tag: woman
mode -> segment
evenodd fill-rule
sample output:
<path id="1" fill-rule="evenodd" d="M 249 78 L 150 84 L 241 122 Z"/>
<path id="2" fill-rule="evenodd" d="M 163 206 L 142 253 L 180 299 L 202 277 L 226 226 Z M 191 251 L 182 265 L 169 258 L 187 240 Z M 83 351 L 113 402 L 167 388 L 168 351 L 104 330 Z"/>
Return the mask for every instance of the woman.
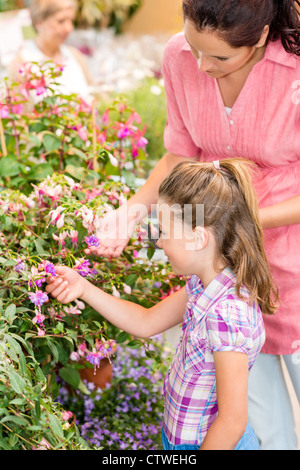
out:
<path id="1" fill-rule="evenodd" d="M 118 256 L 124 248 L 137 222 L 146 215 L 156 201 L 159 184 L 175 165 L 182 160 L 210 161 L 237 156 L 253 161 L 258 165 L 253 180 L 259 202 L 261 222 L 264 228 L 266 254 L 279 291 L 280 305 L 274 317 L 265 317 L 266 343 L 250 375 L 249 417 L 263 449 L 297 449 L 297 439 L 291 404 L 282 372 L 281 359 L 285 360 L 296 392 L 300 402 L 300 365 L 296 355 L 300 337 L 300 318 L 298 302 L 300 295 L 300 254 L 298 248 L 300 236 L 300 114 L 299 98 L 300 57 L 300 29 L 297 8 L 300 2 L 291 0 L 183 0 L 184 31 L 171 39 L 166 48 L 163 68 L 167 101 L 168 117 L 165 132 L 166 154 L 159 162 L 143 187 L 119 210 L 109 214 L 102 225 L 102 246 L 100 250 L 88 250 L 87 253 Z M 119 226 L 121 235 L 127 222 L 126 237 L 119 236 L 114 227 Z"/>
<path id="2" fill-rule="evenodd" d="M 89 86 L 93 85 L 84 56 L 76 49 L 64 44 L 72 30 L 76 12 L 76 2 L 73 0 L 31 0 L 30 5 L 30 12 L 33 26 L 36 32 L 36 36 L 34 40 L 25 41 L 18 55 L 13 62 L 10 74 L 15 74 L 18 69 L 20 64 L 26 62 L 43 62 L 51 60 L 65 66 L 59 81 L 60 89 L 63 92 L 80 94 L 84 99 L 89 100 Z"/>

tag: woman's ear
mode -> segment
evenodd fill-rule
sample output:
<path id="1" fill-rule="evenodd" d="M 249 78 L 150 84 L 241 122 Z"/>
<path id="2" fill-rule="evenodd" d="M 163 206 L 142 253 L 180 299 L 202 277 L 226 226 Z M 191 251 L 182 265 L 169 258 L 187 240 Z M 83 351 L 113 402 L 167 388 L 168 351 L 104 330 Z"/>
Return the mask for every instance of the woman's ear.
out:
<path id="1" fill-rule="evenodd" d="M 265 25 L 263 32 L 260 38 L 260 39 L 256 45 L 256 47 L 260 48 L 261 47 L 265 46 L 270 29 L 269 25 Z"/>

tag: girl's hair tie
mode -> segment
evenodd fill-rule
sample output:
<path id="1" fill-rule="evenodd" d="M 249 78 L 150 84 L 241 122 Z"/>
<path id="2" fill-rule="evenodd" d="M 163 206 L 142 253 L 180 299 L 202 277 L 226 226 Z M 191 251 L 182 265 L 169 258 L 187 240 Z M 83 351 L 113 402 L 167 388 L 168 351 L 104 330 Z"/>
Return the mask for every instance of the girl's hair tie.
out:
<path id="1" fill-rule="evenodd" d="M 212 162 L 214 166 L 217 170 L 218 170 L 222 169 L 220 167 L 220 161 L 218 160 L 216 161 L 214 161 Z"/>

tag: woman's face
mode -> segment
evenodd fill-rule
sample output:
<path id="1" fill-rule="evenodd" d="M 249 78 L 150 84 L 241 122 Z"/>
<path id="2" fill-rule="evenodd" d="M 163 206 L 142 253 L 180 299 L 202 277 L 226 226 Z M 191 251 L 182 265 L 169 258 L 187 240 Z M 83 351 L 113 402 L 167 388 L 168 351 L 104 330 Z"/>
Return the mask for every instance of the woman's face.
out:
<path id="1" fill-rule="evenodd" d="M 255 59 L 254 55 L 258 54 L 261 49 L 259 46 L 249 47 L 243 47 L 235 48 L 230 45 L 218 35 L 208 29 L 199 32 L 191 21 L 185 19 L 184 32 L 186 39 L 190 46 L 191 51 L 198 63 L 199 69 L 208 75 L 215 78 L 221 78 L 226 76 L 243 68 L 251 59 Z"/>
<path id="2" fill-rule="evenodd" d="M 68 6 L 64 7 L 56 13 L 50 16 L 45 20 L 36 25 L 39 36 L 42 36 L 44 40 L 50 41 L 56 44 L 60 44 L 64 43 L 69 35 L 72 31 L 74 27 L 75 11 L 73 7 Z"/>

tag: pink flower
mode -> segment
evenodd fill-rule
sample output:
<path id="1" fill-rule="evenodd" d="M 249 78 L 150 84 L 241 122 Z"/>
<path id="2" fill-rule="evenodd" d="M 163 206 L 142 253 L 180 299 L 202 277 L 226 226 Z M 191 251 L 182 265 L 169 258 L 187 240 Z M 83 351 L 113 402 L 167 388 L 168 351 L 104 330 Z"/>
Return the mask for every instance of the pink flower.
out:
<path id="1" fill-rule="evenodd" d="M 60 242 L 62 248 L 65 244 L 65 243 L 64 239 L 68 237 L 68 233 L 69 232 L 65 231 L 61 233 L 60 233 L 58 237 L 56 234 L 53 234 L 52 237 L 56 240 Z"/>
<path id="2" fill-rule="evenodd" d="M 40 443 L 37 448 L 33 447 L 33 450 L 49 450 L 51 447 L 49 443 L 43 438 L 42 438 L 40 442 Z"/>
<path id="3" fill-rule="evenodd" d="M 70 234 L 72 244 L 75 246 L 78 246 L 78 231 L 74 230 L 70 230 L 69 234 Z"/>
<path id="4" fill-rule="evenodd" d="M 102 124 L 104 125 L 108 125 L 110 121 L 109 116 L 109 109 L 107 109 L 102 116 Z"/>
<path id="5" fill-rule="evenodd" d="M 1 105 L 0 110 L 0 115 L 2 119 L 4 119 L 8 118 L 9 114 L 9 109 L 7 105 Z"/>
<path id="6" fill-rule="evenodd" d="M 78 353 L 74 351 L 73 351 L 70 356 L 70 360 L 77 362 L 78 361 L 80 357 Z"/>
<path id="7" fill-rule="evenodd" d="M 79 306 L 72 306 L 68 307 L 64 307 L 64 311 L 68 314 L 81 314 L 81 310 L 77 307 Z"/>
<path id="8" fill-rule="evenodd" d="M 124 139 L 128 137 L 132 134 L 132 132 L 129 128 L 129 127 L 124 124 L 120 124 L 120 126 L 119 130 L 117 134 L 117 137 L 120 139 Z"/>
<path id="9" fill-rule="evenodd" d="M 136 143 L 137 147 L 144 147 L 148 144 L 148 140 L 145 137 L 141 136 L 137 141 Z"/>
<path id="10" fill-rule="evenodd" d="M 33 318 L 32 322 L 35 324 L 42 324 L 45 319 L 45 316 L 43 314 L 39 313 L 38 312 L 34 318 Z"/>
<path id="11" fill-rule="evenodd" d="M 83 127 L 81 127 L 77 126 L 77 129 L 78 135 L 83 141 L 87 141 L 88 137 L 88 135 L 87 130 Z"/>
<path id="12" fill-rule="evenodd" d="M 64 223 L 64 214 L 61 214 L 61 215 L 57 221 L 56 224 L 57 228 L 60 229 L 63 227 Z"/>
<path id="13" fill-rule="evenodd" d="M 48 295 L 45 293 L 39 290 L 38 290 L 34 293 L 30 293 L 28 294 L 31 302 L 38 306 L 40 306 L 42 305 L 49 300 Z"/>
<path id="14" fill-rule="evenodd" d="M 50 211 L 51 223 L 53 225 L 58 221 L 61 216 L 61 212 L 64 210 L 63 207 L 59 206 L 57 209 Z"/>
<path id="15" fill-rule="evenodd" d="M 13 107 L 11 108 L 12 112 L 12 113 L 17 114 L 21 114 L 23 110 L 23 104 L 16 104 L 11 106 Z"/>
<path id="16" fill-rule="evenodd" d="M 69 419 L 73 417 L 73 413 L 69 411 L 64 411 L 62 414 L 62 418 L 64 421 L 68 421 Z"/>

